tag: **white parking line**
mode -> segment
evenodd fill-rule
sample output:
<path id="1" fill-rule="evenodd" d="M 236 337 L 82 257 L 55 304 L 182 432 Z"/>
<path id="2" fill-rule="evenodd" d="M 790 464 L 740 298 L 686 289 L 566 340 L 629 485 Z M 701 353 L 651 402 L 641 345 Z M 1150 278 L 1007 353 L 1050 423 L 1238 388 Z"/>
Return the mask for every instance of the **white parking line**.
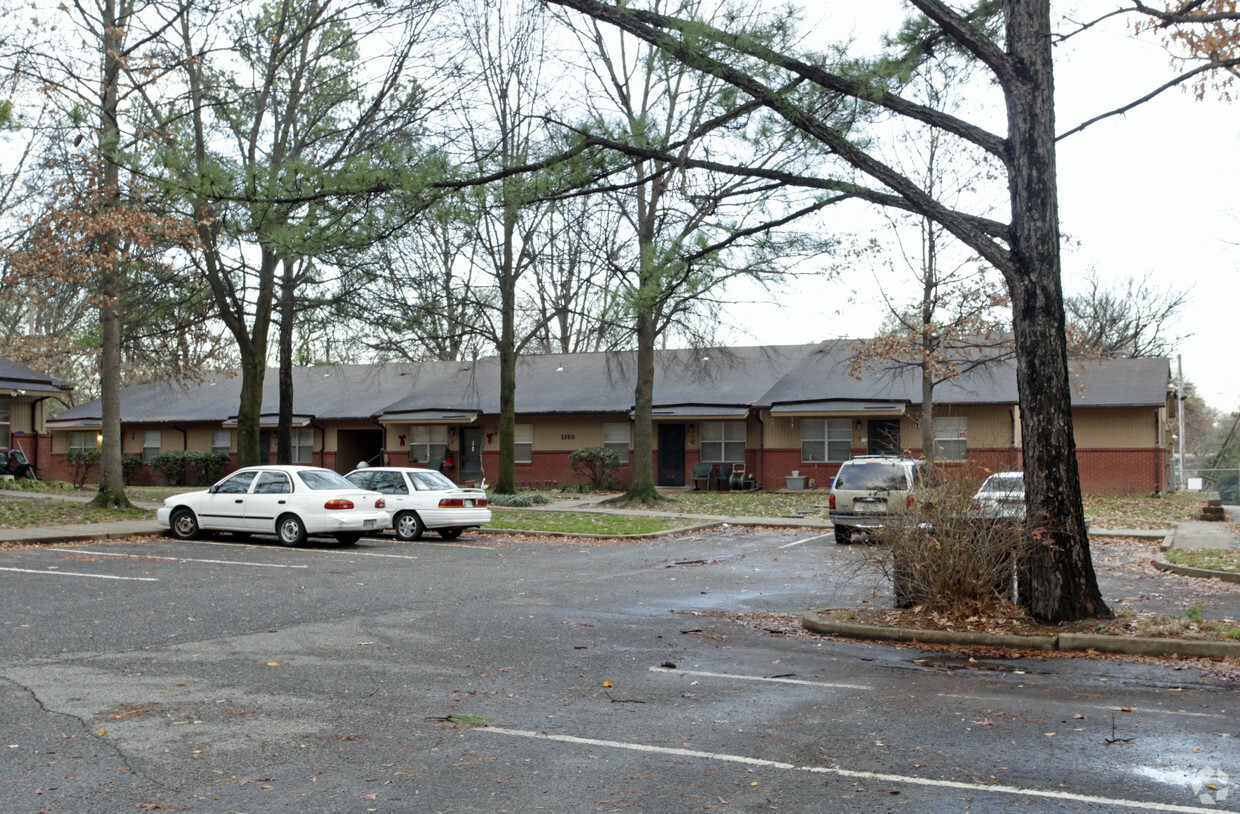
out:
<path id="1" fill-rule="evenodd" d="M 1113 705 L 1085 703 L 1076 703 L 1069 699 L 1059 702 L 1065 705 L 1070 705 L 1084 709 L 1094 709 L 1109 712 L 1142 713 L 1183 716 L 1188 717 L 1221 718 L 1233 719 L 1235 715 L 1229 714 L 1190 712 L 1185 710 L 1177 710 L 1137 707 L 1120 707 Z M 940 693 L 939 697 L 958 699 L 1000 704 L 1005 703 L 1002 699 L 965 695 Z"/>
<path id="2" fill-rule="evenodd" d="M 1118 807 L 1123 809 L 1174 812 L 1186 812 L 1190 814 L 1215 814 L 1226 809 L 1176 805 L 1105 797 L 1050 790 L 932 779 L 901 775 L 821 766 L 800 766 L 790 763 L 716 752 L 587 738 L 497 727 L 478 727 L 473 730 L 540 740 L 547 740 L 593 747 L 599 747 L 729 762 L 761 767 L 886 782 L 966 791 L 975 794 L 993 794 L 1038 797 Z"/>
<path id="3" fill-rule="evenodd" d="M 73 553 L 95 556 L 109 556 L 148 560 L 161 560 L 179 562 L 188 562 L 259 567 L 268 567 L 302 569 L 309 569 L 308 565 L 297 565 L 262 563 L 186 558 L 169 557 L 141 554 L 130 554 L 114 552 L 106 552 L 95 550 L 77 550 L 60 548 L 53 551 Z"/>
<path id="4" fill-rule="evenodd" d="M 654 666 L 647 668 L 652 672 L 675 673 L 708 677 L 793 684 L 823 687 L 847 689 L 869 690 L 873 688 L 865 685 L 823 682 L 783 677 L 770 677 L 700 671 Z"/>
<path id="5" fill-rule="evenodd" d="M 798 540 L 782 545 L 778 546 L 779 549 L 783 549 L 795 546 L 818 539 L 819 539 L 829 536 L 829 534 L 820 534 Z"/>
<path id="6" fill-rule="evenodd" d="M 41 570 L 3 567 L 0 571 L 5 571 L 45 575 L 70 576 L 118 580 L 137 581 L 158 581 L 158 578 L 144 578 L 70 572 L 55 570 Z"/>
<path id="7" fill-rule="evenodd" d="M 218 542 L 201 540 L 183 541 L 184 542 L 202 545 L 209 545 L 224 546 L 232 548 L 244 548 L 250 550 L 274 550 L 285 551 L 303 554 L 329 554 L 336 555 L 347 554 L 355 556 L 363 556 L 392 558 L 414 560 L 418 559 L 418 556 L 374 553 L 355 550 L 356 549 L 340 550 L 316 549 L 307 549 L 295 547 L 284 547 L 274 548 L 227 542 Z"/>

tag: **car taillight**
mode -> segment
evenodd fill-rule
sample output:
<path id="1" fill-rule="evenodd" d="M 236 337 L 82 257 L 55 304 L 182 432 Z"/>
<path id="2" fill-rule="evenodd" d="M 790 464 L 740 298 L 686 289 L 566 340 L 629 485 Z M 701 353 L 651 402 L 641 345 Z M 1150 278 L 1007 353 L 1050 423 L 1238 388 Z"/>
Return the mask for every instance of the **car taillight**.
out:
<path id="1" fill-rule="evenodd" d="M 375 508 L 381 509 L 386 507 L 386 502 L 384 498 L 378 498 L 375 503 Z"/>
<path id="2" fill-rule="evenodd" d="M 331 499 L 324 504 L 324 508 L 328 510 L 350 510 L 354 508 L 354 504 L 351 500 L 345 499 Z"/>
<path id="3" fill-rule="evenodd" d="M 488 503 L 487 498 L 480 498 L 475 500 L 474 504 L 476 508 L 477 507 L 482 508 L 487 507 Z"/>
<path id="4" fill-rule="evenodd" d="M 913 508 L 915 500 L 914 501 L 914 496 L 910 494 L 906 499 L 906 507 L 910 509 Z"/>
<path id="5" fill-rule="evenodd" d="M 829 494 L 829 509 L 836 509 L 836 496 L 833 494 Z"/>
<path id="6" fill-rule="evenodd" d="M 464 508 L 464 503 L 463 499 L 457 498 L 444 498 L 439 501 L 439 508 Z"/>

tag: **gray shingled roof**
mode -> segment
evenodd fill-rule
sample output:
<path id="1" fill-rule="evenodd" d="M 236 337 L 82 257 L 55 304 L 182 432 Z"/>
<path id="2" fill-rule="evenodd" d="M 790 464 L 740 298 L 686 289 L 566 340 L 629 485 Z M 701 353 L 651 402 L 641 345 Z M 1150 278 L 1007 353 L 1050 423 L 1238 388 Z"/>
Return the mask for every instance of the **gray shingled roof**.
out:
<path id="1" fill-rule="evenodd" d="M 57 393 L 73 390 L 73 385 L 7 359 L 0 357 L 0 390 L 24 390 L 29 392 L 48 393 Z"/>
<path id="2" fill-rule="evenodd" d="M 861 404 L 880 402 L 920 403 L 920 384 L 915 369 L 867 371 L 859 381 L 851 375 L 850 361 L 855 340 L 831 340 L 815 345 L 666 350 L 656 353 L 655 409 L 697 407 L 696 414 L 730 407 L 807 405 L 827 401 Z M 294 413 L 322 420 L 370 418 L 390 414 L 450 412 L 499 413 L 499 367 L 495 356 L 475 361 L 312 366 L 294 369 Z M 516 403 L 519 414 L 625 412 L 633 407 L 634 352 L 530 355 L 518 361 Z M 122 393 L 123 422 L 223 422 L 237 414 L 240 376 L 212 372 L 196 383 L 157 381 L 125 388 Z M 1167 359 L 1123 359 L 1072 363 L 1073 399 L 1077 406 L 1147 406 L 1164 404 L 1170 369 Z M 936 387 L 936 401 L 946 403 L 1016 404 L 1015 363 L 1007 361 L 980 368 Z M 100 403 L 96 400 L 62 412 L 49 426 L 100 418 Z M 265 377 L 262 413 L 273 416 L 278 408 L 278 383 L 274 369 Z"/>

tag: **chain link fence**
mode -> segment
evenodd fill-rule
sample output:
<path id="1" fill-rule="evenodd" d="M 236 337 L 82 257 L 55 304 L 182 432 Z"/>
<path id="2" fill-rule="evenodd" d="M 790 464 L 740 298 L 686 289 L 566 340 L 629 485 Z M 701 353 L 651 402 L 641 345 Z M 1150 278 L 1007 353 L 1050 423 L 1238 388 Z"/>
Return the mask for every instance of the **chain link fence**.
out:
<path id="1" fill-rule="evenodd" d="M 1175 476 L 1172 481 L 1181 485 L 1181 490 L 1189 491 L 1218 492 L 1224 504 L 1240 505 L 1240 468 L 1224 468 L 1210 469 L 1185 467 L 1183 480 Z M 1173 462 L 1173 476 L 1175 467 Z"/>

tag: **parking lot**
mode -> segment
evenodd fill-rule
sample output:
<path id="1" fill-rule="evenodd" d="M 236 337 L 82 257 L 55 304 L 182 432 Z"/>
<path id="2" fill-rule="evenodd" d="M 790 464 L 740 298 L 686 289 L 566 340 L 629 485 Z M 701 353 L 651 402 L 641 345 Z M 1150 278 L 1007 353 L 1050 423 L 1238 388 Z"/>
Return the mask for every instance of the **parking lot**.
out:
<path id="1" fill-rule="evenodd" d="M 807 608 L 874 600 L 864 573 L 865 548 L 836 546 L 828 534 L 731 528 L 640 542 L 594 544 L 468 534 L 456 543 L 368 539 L 353 547 L 283 548 L 271 542 L 140 540 L 6 552 L 0 555 L 3 759 L 0 809 L 7 811 L 622 811 L 626 810 L 865 811 L 1234 811 L 1230 777 L 1239 775 L 1235 690 L 1227 679 L 1166 664 L 1082 659 L 976 659 L 968 670 L 916 649 L 770 633 L 735 615 L 798 614 Z"/>

